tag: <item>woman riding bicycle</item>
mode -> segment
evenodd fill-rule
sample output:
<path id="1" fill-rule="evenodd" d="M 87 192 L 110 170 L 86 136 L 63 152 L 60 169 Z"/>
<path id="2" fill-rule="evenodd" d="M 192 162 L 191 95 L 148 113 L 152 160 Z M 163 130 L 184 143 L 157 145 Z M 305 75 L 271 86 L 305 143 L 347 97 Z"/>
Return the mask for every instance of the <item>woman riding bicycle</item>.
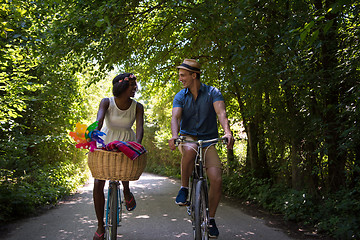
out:
<path id="1" fill-rule="evenodd" d="M 141 143 L 143 136 L 144 130 L 143 126 L 144 122 L 144 108 L 141 104 L 132 99 L 135 95 L 137 88 L 136 77 L 130 73 L 126 73 L 116 76 L 113 80 L 113 97 L 107 98 L 103 98 L 100 103 L 96 121 L 98 121 L 98 129 L 107 134 L 104 138 L 105 144 L 118 140 L 121 141 L 134 141 Z M 105 180 L 101 180 L 95 179 L 94 184 L 93 196 L 94 200 L 95 210 L 98 222 L 98 226 L 93 239 L 96 240 L 103 240 L 105 231 L 104 226 L 104 206 L 105 202 L 104 191 Z M 126 208 L 129 212 L 136 208 L 136 202 L 134 197 L 130 190 L 128 181 L 122 181 Z M 136 135 L 131 128 L 136 120 Z M 105 125 L 103 124 L 105 120 Z"/>

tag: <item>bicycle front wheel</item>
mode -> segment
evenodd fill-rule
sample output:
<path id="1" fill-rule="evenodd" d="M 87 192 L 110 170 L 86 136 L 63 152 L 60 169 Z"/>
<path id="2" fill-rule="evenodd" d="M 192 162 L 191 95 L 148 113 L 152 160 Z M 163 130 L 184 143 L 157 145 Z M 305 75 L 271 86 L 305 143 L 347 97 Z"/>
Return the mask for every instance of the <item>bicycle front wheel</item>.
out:
<path id="1" fill-rule="evenodd" d="M 197 240 L 207 240 L 208 238 L 208 198 L 207 193 L 206 182 L 202 180 L 201 180 L 197 182 L 195 191 L 195 195 L 194 218 L 194 239 Z"/>
<path id="2" fill-rule="evenodd" d="M 106 232 L 107 237 L 105 238 L 108 240 L 116 240 L 117 238 L 117 220 L 118 212 L 117 214 L 118 204 L 118 192 L 116 183 L 110 183 L 109 191 L 110 191 L 109 197 L 108 202 L 109 200 L 109 211 L 108 222 L 105 224 L 108 226 Z"/>

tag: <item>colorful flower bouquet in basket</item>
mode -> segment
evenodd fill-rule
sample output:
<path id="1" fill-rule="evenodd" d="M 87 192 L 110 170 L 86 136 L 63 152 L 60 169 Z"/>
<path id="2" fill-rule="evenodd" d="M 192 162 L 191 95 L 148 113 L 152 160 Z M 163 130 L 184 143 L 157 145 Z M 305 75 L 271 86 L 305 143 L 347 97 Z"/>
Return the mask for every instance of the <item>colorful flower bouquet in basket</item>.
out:
<path id="1" fill-rule="evenodd" d="M 105 146 L 104 140 L 100 137 L 106 135 L 105 133 L 98 130 L 94 130 L 98 127 L 98 120 L 88 127 L 84 124 L 77 123 L 76 126 L 75 132 L 70 132 L 69 134 L 77 143 L 75 148 L 88 149 L 92 153 L 97 147 L 97 143 L 102 144 L 102 150 L 116 152 L 122 152 L 128 157 L 132 160 L 147 152 L 145 148 L 140 144 L 135 142 L 129 141 L 128 142 L 122 141 L 114 141 L 106 145 Z"/>
<path id="2" fill-rule="evenodd" d="M 75 132 L 70 132 L 69 135 L 77 142 L 76 147 L 76 148 L 87 149 L 92 152 L 97 148 L 97 143 L 101 144 L 103 148 L 105 145 L 104 140 L 100 137 L 106 135 L 105 133 L 98 130 L 94 130 L 98 127 L 98 121 L 97 121 L 88 126 L 88 128 L 85 124 L 77 123 L 76 125 Z"/>

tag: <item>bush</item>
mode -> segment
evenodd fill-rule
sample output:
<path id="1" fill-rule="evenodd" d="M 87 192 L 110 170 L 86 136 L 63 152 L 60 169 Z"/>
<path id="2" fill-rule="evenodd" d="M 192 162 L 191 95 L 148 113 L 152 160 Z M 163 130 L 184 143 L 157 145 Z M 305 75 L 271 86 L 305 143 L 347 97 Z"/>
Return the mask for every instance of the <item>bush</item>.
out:
<path id="1" fill-rule="evenodd" d="M 180 169 L 181 156 L 179 151 L 171 151 L 168 146 L 168 143 L 166 138 L 162 140 L 157 141 L 154 139 L 156 128 L 145 127 L 145 134 L 146 138 L 144 138 L 143 143 L 148 152 L 147 155 L 147 165 L 145 171 L 172 177 L 180 178 L 181 168 Z"/>
<path id="2" fill-rule="evenodd" d="M 271 212 L 283 214 L 285 220 L 291 220 L 309 226 L 317 228 L 319 232 L 333 236 L 338 239 L 360 239 L 360 194 L 359 187 L 354 189 L 343 189 L 333 194 L 329 194 L 325 195 L 320 199 L 314 196 L 309 195 L 305 190 L 301 191 L 297 191 L 280 185 L 272 185 L 269 180 L 252 178 L 250 174 L 238 175 L 240 174 L 234 174 L 229 176 L 224 176 L 224 191 L 228 194 L 256 204 Z"/>
<path id="3" fill-rule="evenodd" d="M 359 188 L 351 190 L 347 189 L 343 189 L 331 195 L 326 198 L 324 198 L 322 206 L 319 210 L 322 216 L 318 219 L 317 226 L 319 230 L 332 233 L 336 238 L 341 239 L 360 239 L 360 195 Z"/>
<path id="4" fill-rule="evenodd" d="M 34 213 L 39 206 L 56 204 L 63 196 L 67 195 L 87 180 L 89 176 L 84 168 L 84 164 L 77 165 L 69 161 L 64 163 L 60 163 L 54 166 L 46 165 L 21 177 L 14 178 L 14 171 L 1 171 L 0 192 L 0 222 L 8 221 Z"/>

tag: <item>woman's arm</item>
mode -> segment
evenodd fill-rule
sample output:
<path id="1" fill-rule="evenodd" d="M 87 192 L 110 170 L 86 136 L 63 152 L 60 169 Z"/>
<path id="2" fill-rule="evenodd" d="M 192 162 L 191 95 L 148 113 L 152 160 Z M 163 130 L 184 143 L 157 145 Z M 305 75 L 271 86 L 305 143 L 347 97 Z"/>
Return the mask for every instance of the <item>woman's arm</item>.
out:
<path id="1" fill-rule="evenodd" d="M 105 117 L 106 112 L 109 106 L 110 102 L 109 98 L 103 98 L 100 103 L 99 108 L 97 114 L 96 122 L 97 120 L 98 122 L 98 127 L 95 129 L 101 131 Z"/>
<path id="2" fill-rule="evenodd" d="M 141 144 L 143 138 L 144 132 L 144 108 L 142 104 L 137 102 L 136 109 L 136 141 Z"/>

